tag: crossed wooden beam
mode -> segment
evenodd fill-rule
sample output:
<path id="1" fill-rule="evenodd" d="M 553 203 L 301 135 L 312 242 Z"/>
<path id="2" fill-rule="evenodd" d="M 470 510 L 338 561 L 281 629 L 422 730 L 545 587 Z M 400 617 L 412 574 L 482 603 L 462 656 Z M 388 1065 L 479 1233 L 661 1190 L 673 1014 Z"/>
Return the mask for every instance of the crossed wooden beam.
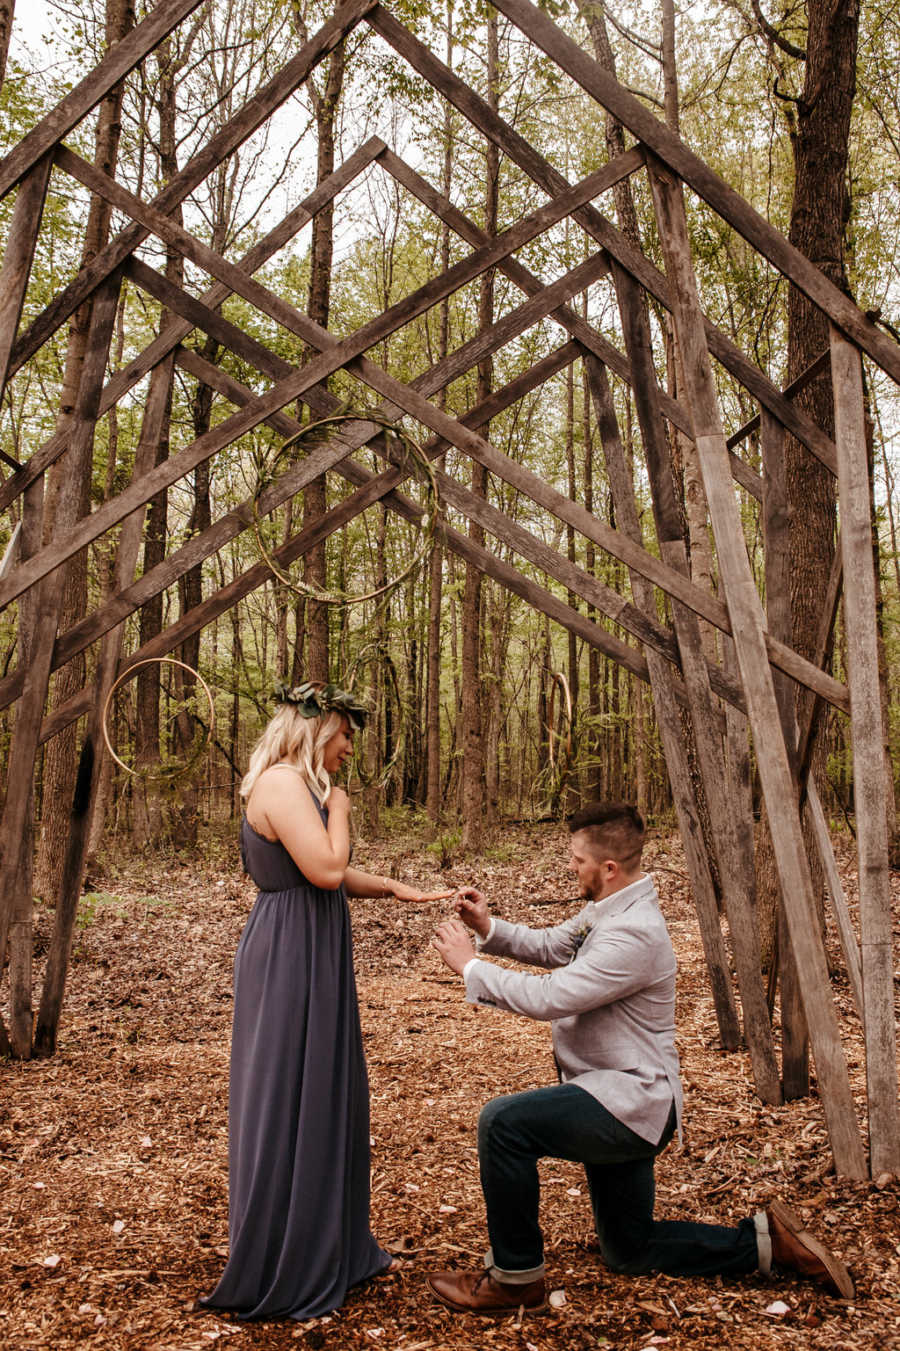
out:
<path id="1" fill-rule="evenodd" d="M 497 7 L 638 137 L 635 148 L 573 185 L 383 7 L 368 0 L 348 0 L 288 64 L 215 135 L 150 203 L 142 200 L 70 150 L 63 140 L 82 117 L 195 8 L 199 0 L 163 0 L 0 165 L 0 196 L 19 186 L 0 282 L 0 369 L 3 387 L 86 300 L 94 301 L 88 352 L 73 418 L 0 485 L 0 508 L 24 499 L 19 565 L 0 578 L 0 607 L 22 597 L 23 633 L 19 666 L 0 683 L 0 707 L 18 702 L 0 866 L 0 953 L 22 907 L 17 841 L 26 839 L 34 759 L 40 744 L 87 711 L 96 737 L 98 710 L 115 676 L 143 658 L 168 652 L 271 577 L 259 563 L 210 595 L 130 658 L 120 658 L 124 619 L 251 525 L 251 502 L 242 503 L 134 581 L 143 508 L 153 497 L 262 423 L 286 437 L 300 429 L 285 407 L 300 398 L 318 418 L 339 407 L 324 382 L 341 369 L 379 396 L 381 418 L 411 417 L 429 429 L 432 459 L 453 445 L 629 568 L 631 602 L 444 472 L 437 476 L 444 501 L 641 644 L 629 644 L 445 522 L 440 527 L 445 546 L 651 684 L 682 830 L 723 1042 L 737 1045 L 739 1024 L 682 731 L 682 710 L 689 712 L 724 886 L 748 1046 L 760 1095 L 777 1102 L 781 1090 L 759 973 L 747 835 L 727 806 L 738 786 L 739 743 L 750 723 L 826 1114 L 838 1171 L 862 1177 L 867 1169 L 817 929 L 799 812 L 804 789 L 833 892 L 837 873 L 813 788 L 806 780 L 816 709 L 823 699 L 852 717 L 860 825 L 861 945 L 834 895 L 848 963 L 867 1033 L 872 1171 L 897 1170 L 900 1152 L 890 997 L 892 989 L 886 826 L 879 828 L 878 792 L 884 790 L 861 394 L 860 349 L 900 382 L 900 349 L 672 134 L 527 0 L 497 0 Z M 176 207 L 304 82 L 314 67 L 363 20 L 528 175 L 550 200 L 491 238 L 376 137 L 368 140 L 236 265 L 195 238 L 172 218 Z M 469 255 L 339 341 L 252 276 L 357 177 L 377 164 L 470 245 Z M 827 365 L 828 353 L 781 392 L 699 309 L 681 200 L 682 182 L 694 189 L 830 317 L 838 435 L 834 443 L 789 397 Z M 760 499 L 768 528 L 767 563 L 785 559 L 775 470 L 786 429 L 837 476 L 841 498 L 845 622 L 852 637 L 849 688 L 821 669 L 842 579 L 837 567 L 818 665 L 792 650 L 783 616 L 766 624 L 744 547 L 732 482 Z M 620 526 L 614 530 L 492 445 L 480 429 L 578 357 L 583 358 Z M 259 505 L 267 513 L 331 468 L 355 488 L 342 503 L 291 537 L 276 554 L 282 564 L 297 558 L 376 501 L 414 522 L 422 510 L 402 492 L 405 471 L 390 460 L 379 423 L 360 416 L 273 482 Z M 44 471 L 63 454 L 89 448 L 95 422 L 149 372 L 152 376 L 134 476 L 128 488 L 79 521 L 63 500 L 58 537 L 40 548 L 38 522 Z M 52 168 L 68 173 L 132 220 L 19 335 L 18 328 Z M 470 281 L 498 267 L 526 296 L 519 306 L 407 385 L 391 376 L 365 353 Z M 722 600 L 692 583 L 667 472 L 666 421 L 696 441 L 722 576 Z M 453 419 L 432 400 L 458 376 L 548 316 L 561 325 L 569 340 L 464 416 Z M 226 420 L 159 465 L 151 453 L 174 364 L 234 406 Z M 65 633 L 57 633 L 64 564 L 112 527 L 121 526 L 117 588 L 111 599 Z M 666 261 L 663 276 L 595 206 L 597 196 L 636 172 L 648 172 Z M 659 556 L 645 549 L 610 395 L 608 370 L 632 386 L 651 480 Z M 170 317 L 158 338 L 107 382 L 104 375 L 119 290 L 125 279 L 157 300 Z M 598 248 L 548 287 L 513 256 L 522 246 L 569 216 Z M 645 316 L 645 294 L 670 310 L 689 373 L 684 404 L 657 386 Z M 239 295 L 318 354 L 298 369 L 220 315 L 227 296 Z M 135 251 L 150 233 L 209 274 L 214 284 L 198 300 L 139 260 Z M 100 680 L 45 718 L 44 703 L 51 672 L 100 640 Z M 624 354 L 567 303 L 604 275 L 615 285 L 625 346 Z M 713 388 L 711 356 L 745 386 L 761 413 L 726 440 Z M 181 344 L 197 328 L 213 337 L 271 382 L 256 394 Z M 56 917 L 63 928 L 72 919 L 79 846 L 75 833 Z M 759 427 L 767 471 L 762 480 L 733 450 Z M 702 652 L 700 619 L 725 634 L 726 665 L 709 660 Z M 784 676 L 810 691 L 799 726 L 788 715 Z M 388 458 L 377 476 L 352 457 L 364 445 Z M 38 1027 L 50 1025 L 64 970 L 39 1014 Z M 670 598 L 672 628 L 658 620 L 654 587 Z"/>

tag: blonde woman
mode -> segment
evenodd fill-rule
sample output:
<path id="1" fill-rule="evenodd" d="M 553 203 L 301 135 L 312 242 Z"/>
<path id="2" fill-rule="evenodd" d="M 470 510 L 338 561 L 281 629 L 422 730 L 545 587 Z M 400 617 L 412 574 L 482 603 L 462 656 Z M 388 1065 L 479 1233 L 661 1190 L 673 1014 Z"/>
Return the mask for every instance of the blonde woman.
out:
<path id="1" fill-rule="evenodd" d="M 331 779 L 352 752 L 354 733 L 363 727 L 367 709 L 352 694 L 333 685 L 308 684 L 276 690 L 280 706 L 255 747 L 241 789 L 247 807 L 240 834 L 243 862 L 260 891 L 236 951 L 229 1112 L 229 1260 L 215 1291 L 201 1302 L 207 1307 L 234 1310 L 245 1318 L 314 1318 L 341 1306 L 348 1288 L 390 1267 L 390 1255 L 380 1248 L 369 1228 L 369 1100 L 354 975 L 347 894 L 417 902 L 441 898 L 452 893 L 425 894 L 398 881 L 350 868 L 349 798 Z"/>

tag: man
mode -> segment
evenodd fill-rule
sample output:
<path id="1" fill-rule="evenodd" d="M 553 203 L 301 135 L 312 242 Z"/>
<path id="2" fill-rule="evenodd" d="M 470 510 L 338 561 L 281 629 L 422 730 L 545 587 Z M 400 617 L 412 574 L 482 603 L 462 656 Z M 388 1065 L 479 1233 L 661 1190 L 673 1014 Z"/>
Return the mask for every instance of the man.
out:
<path id="1" fill-rule="evenodd" d="M 616 1273 L 703 1276 L 770 1270 L 773 1262 L 832 1284 L 844 1298 L 852 1298 L 854 1288 L 844 1265 L 804 1229 L 800 1220 L 780 1202 L 733 1228 L 694 1222 L 654 1220 L 654 1159 L 680 1127 L 682 1096 L 674 1037 L 675 959 L 653 881 L 640 870 L 645 826 L 633 806 L 594 804 L 571 818 L 571 866 L 586 904 L 577 916 L 543 931 L 489 917 L 486 899 L 475 889 L 462 890 L 456 903 L 459 918 L 478 935 L 479 952 L 511 957 L 548 969 L 549 975 L 512 971 L 480 958 L 458 918 L 442 923 L 433 942 L 447 965 L 464 977 L 468 1000 L 551 1022 L 559 1082 L 553 1086 L 494 1099 L 482 1110 L 477 1139 L 490 1242 L 483 1273 L 448 1271 L 429 1275 L 429 1286 L 442 1303 L 459 1312 L 491 1313 L 542 1306 L 545 1292 L 537 1160 L 547 1156 L 579 1162 L 585 1166 L 601 1253 L 607 1266 Z"/>

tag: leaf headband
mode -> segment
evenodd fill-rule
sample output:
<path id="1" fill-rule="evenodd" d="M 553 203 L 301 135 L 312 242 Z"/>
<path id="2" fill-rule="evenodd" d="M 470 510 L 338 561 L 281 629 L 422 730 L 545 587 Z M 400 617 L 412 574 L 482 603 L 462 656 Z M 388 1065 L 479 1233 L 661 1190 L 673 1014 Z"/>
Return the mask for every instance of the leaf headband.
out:
<path id="1" fill-rule="evenodd" d="M 362 731 L 370 711 L 367 706 L 359 700 L 355 694 L 330 683 L 324 685 L 308 681 L 292 687 L 280 682 L 275 685 L 274 698 L 279 704 L 288 703 L 295 707 L 301 716 L 308 719 L 321 717 L 332 711 L 346 717 L 354 731 Z"/>

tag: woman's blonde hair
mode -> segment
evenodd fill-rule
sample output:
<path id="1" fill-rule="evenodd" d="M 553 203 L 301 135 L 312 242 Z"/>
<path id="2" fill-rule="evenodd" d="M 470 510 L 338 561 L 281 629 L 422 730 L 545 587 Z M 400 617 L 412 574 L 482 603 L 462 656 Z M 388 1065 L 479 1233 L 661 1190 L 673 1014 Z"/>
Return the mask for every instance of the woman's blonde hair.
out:
<path id="1" fill-rule="evenodd" d="M 281 705 L 264 730 L 252 751 L 247 772 L 241 783 L 240 793 L 243 798 L 248 798 L 260 775 L 275 763 L 284 762 L 297 768 L 311 790 L 323 806 L 330 795 L 332 780 L 323 765 L 324 746 L 340 728 L 345 716 L 336 711 L 329 711 L 318 717 L 304 717 L 293 703 L 286 702 Z"/>

